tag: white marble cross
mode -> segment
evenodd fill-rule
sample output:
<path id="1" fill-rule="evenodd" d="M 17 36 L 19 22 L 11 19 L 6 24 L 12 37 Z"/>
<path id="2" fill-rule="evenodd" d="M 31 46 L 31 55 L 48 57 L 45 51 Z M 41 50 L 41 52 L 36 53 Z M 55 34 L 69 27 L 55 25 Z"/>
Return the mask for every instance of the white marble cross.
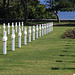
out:
<path id="1" fill-rule="evenodd" d="M 41 23 L 39 26 L 39 37 L 41 37 Z"/>
<path id="2" fill-rule="evenodd" d="M 42 36 L 44 35 L 43 31 L 44 33 L 44 27 L 42 23 Z"/>
<path id="3" fill-rule="evenodd" d="M 7 54 L 7 32 L 5 30 L 3 33 L 3 53 L 4 55 Z"/>
<path id="4" fill-rule="evenodd" d="M 31 26 L 29 26 L 29 42 L 31 42 Z"/>
<path id="5" fill-rule="evenodd" d="M 16 32 L 17 34 L 17 21 L 15 25 Z"/>
<path id="6" fill-rule="evenodd" d="M 22 23 L 22 32 L 23 30 L 23 21 Z"/>
<path id="7" fill-rule="evenodd" d="M 12 23 L 12 32 L 14 29 L 14 23 Z"/>
<path id="8" fill-rule="evenodd" d="M 25 26 L 24 33 L 24 45 L 27 45 L 27 28 Z"/>
<path id="9" fill-rule="evenodd" d="M 38 25 L 36 25 L 36 38 L 38 38 Z"/>
<path id="10" fill-rule="evenodd" d="M 13 28 L 11 37 L 12 41 L 12 51 L 16 50 L 15 49 L 15 30 Z"/>
<path id="11" fill-rule="evenodd" d="M 19 40 L 19 49 L 21 46 L 21 37 L 22 33 L 21 32 L 21 28 L 19 28 L 19 34 L 18 32 Z"/>
<path id="12" fill-rule="evenodd" d="M 4 32 L 6 27 L 4 22 L 3 27 L 3 32 Z"/>
<path id="13" fill-rule="evenodd" d="M 8 34 L 10 34 L 10 23 L 8 23 Z"/>
<path id="14" fill-rule="evenodd" d="M 20 28 L 20 21 L 19 23 L 19 30 Z"/>
<path id="15" fill-rule="evenodd" d="M 33 26 L 33 40 L 35 40 L 35 26 Z"/>

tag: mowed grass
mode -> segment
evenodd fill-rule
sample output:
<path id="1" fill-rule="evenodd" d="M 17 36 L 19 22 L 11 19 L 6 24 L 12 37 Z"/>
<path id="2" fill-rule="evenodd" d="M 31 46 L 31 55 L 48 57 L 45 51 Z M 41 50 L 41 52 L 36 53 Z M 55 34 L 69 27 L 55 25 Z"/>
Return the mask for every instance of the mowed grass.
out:
<path id="1" fill-rule="evenodd" d="M 12 49 L 12 44 L 11 35 L 8 35 L 7 48 L 7 55 L 3 55 L 3 44 L 2 40 L 3 34 L 2 24 L 0 27 L 1 27 L 0 32 L 0 75 L 73 75 L 75 72 L 75 39 L 62 39 L 61 36 L 67 29 L 71 28 L 75 28 L 74 26 L 54 26 L 54 31 L 50 33 L 45 36 L 40 37 L 34 41 L 30 42 L 32 43 L 27 43 L 26 47 L 24 44 L 24 36 L 22 31 L 22 47 L 20 48 L 18 48 L 18 35 L 16 32 L 16 41 L 15 45 L 16 45 L 15 51 L 10 50 Z M 28 26 L 27 27 L 28 29 Z M 7 29 L 6 30 L 7 32 Z"/>

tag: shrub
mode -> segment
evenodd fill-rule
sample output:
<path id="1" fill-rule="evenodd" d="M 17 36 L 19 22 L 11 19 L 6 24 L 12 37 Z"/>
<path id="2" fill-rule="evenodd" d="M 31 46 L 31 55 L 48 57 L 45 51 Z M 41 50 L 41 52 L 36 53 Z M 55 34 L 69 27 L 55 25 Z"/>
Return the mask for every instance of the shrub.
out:
<path id="1" fill-rule="evenodd" d="M 71 29 L 68 29 L 62 36 L 62 38 L 74 39 L 75 39 L 75 28 Z"/>

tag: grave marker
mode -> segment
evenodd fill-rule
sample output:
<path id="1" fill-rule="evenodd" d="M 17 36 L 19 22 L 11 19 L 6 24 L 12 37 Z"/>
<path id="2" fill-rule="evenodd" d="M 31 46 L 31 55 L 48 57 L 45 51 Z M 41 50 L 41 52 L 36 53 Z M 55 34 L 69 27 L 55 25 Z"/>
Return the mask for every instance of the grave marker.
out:
<path id="1" fill-rule="evenodd" d="M 46 34 L 46 23 L 45 25 L 45 36 Z"/>
<path id="2" fill-rule="evenodd" d="M 7 54 L 7 32 L 5 30 L 3 33 L 3 53 L 4 55 Z"/>
<path id="3" fill-rule="evenodd" d="M 23 30 L 23 21 L 22 23 L 22 32 Z"/>
<path id="4" fill-rule="evenodd" d="M 43 31 L 44 33 L 44 27 L 42 23 L 42 36 L 44 35 Z"/>
<path id="5" fill-rule="evenodd" d="M 49 22 L 49 34 L 51 31 L 51 24 Z"/>
<path id="6" fill-rule="evenodd" d="M 39 26 L 39 37 L 41 37 L 41 23 Z"/>
<path id="7" fill-rule="evenodd" d="M 44 35 L 46 35 L 46 25 L 44 23 Z"/>
<path id="8" fill-rule="evenodd" d="M 46 25 L 47 30 L 46 31 L 48 35 L 48 22 Z"/>
<path id="9" fill-rule="evenodd" d="M 53 30 L 53 21 L 52 23 L 52 32 Z"/>
<path id="10" fill-rule="evenodd" d="M 38 38 L 38 24 L 36 27 L 36 38 Z"/>
<path id="11" fill-rule="evenodd" d="M 19 30 L 20 28 L 20 21 L 19 23 Z"/>
<path id="12" fill-rule="evenodd" d="M 29 42 L 31 42 L 31 26 L 29 26 Z"/>
<path id="13" fill-rule="evenodd" d="M 35 40 L 35 26 L 33 26 L 33 40 Z"/>
<path id="14" fill-rule="evenodd" d="M 15 30 L 12 30 L 12 36 L 11 34 L 12 44 L 12 51 L 16 50 L 15 49 Z"/>
<path id="15" fill-rule="evenodd" d="M 24 45 L 27 45 L 27 28 L 25 26 L 24 33 Z"/>
<path id="16" fill-rule="evenodd" d="M 14 29 L 14 23 L 12 23 L 12 32 Z"/>
<path id="17" fill-rule="evenodd" d="M 8 23 L 8 34 L 10 34 L 10 23 Z"/>
<path id="18" fill-rule="evenodd" d="M 19 49 L 21 46 L 21 37 L 22 33 L 21 32 L 21 28 L 19 28 L 19 34 L 18 32 L 19 40 Z"/>
<path id="19" fill-rule="evenodd" d="M 6 25 L 5 27 L 5 22 L 3 25 L 3 31 L 5 31 Z"/>
<path id="20" fill-rule="evenodd" d="M 17 32 L 17 23 L 16 21 L 15 30 L 16 28 L 16 34 Z"/>
<path id="21" fill-rule="evenodd" d="M 50 30 L 49 27 L 49 22 L 48 24 L 48 34 Z"/>

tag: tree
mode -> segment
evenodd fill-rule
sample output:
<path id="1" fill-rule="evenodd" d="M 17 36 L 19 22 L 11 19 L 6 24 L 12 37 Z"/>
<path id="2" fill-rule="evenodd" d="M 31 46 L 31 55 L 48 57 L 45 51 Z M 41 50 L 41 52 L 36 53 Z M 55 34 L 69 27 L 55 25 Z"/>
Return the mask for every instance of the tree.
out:
<path id="1" fill-rule="evenodd" d="M 28 2 L 28 0 L 20 0 L 23 6 L 24 10 L 24 22 L 25 26 L 28 19 L 28 11 L 27 10 L 28 6 L 27 8 Z"/>
<path id="2" fill-rule="evenodd" d="M 75 9 L 75 0 L 45 0 L 47 9 L 47 11 L 50 11 L 54 13 L 57 17 L 58 22 L 60 22 L 59 15 L 58 16 L 58 11 L 74 11 Z"/>
<path id="3" fill-rule="evenodd" d="M 38 6 L 40 2 L 37 0 L 29 0 L 28 7 L 28 18 L 30 19 L 34 18 L 32 19 L 36 19 L 36 14 L 35 16 L 37 7 Z"/>
<path id="4" fill-rule="evenodd" d="M 24 19 L 25 25 L 28 19 L 29 12 L 29 10 L 30 12 L 29 7 L 32 7 L 33 10 L 35 10 L 34 7 L 36 7 L 39 3 L 39 1 L 37 0 L 20 0 L 21 4 L 22 3 L 24 10 Z"/>
<path id="5" fill-rule="evenodd" d="M 2 12 L 1 15 L 3 14 L 3 18 L 8 19 L 8 14 L 9 4 L 9 0 L 2 0 L 4 1 L 1 0 L 0 4 L 0 8 Z"/>
<path id="6" fill-rule="evenodd" d="M 43 4 L 41 4 L 38 2 L 33 3 L 36 5 L 28 5 L 28 14 L 29 12 L 28 18 L 31 19 L 48 19 L 53 18 L 54 20 L 55 16 L 53 16 L 51 12 L 47 12 L 46 10 L 46 6 Z M 39 11 L 40 11 L 40 12 L 39 13 Z M 50 15 L 50 16 L 49 17 L 49 15 Z"/>
<path id="7" fill-rule="evenodd" d="M 40 4 L 40 1 L 38 0 L 1 0 L 0 3 L 0 12 L 1 10 L 0 14 L 0 18 L 4 18 L 5 20 L 12 19 L 24 19 L 24 25 L 26 25 L 26 23 L 29 17 L 29 19 L 44 19 L 48 18 L 46 19 L 51 18 L 55 18 L 54 15 L 53 17 L 51 13 L 46 11 L 46 6 L 44 4 Z M 51 16 L 48 16 L 49 15 Z"/>

